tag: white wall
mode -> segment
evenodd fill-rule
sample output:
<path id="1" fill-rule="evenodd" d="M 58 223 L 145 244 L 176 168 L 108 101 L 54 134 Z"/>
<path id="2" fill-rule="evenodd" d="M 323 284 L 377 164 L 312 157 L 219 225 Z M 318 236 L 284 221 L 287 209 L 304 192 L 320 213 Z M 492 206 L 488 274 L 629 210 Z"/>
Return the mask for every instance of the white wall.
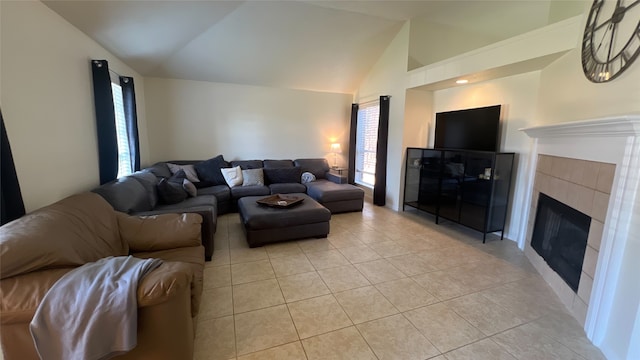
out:
<path id="1" fill-rule="evenodd" d="M 467 31 L 451 25 L 435 23 L 431 20 L 418 17 L 411 20 L 410 25 L 410 42 L 409 55 L 411 62 L 407 68 L 410 70 L 434 63 L 481 47 L 503 39 L 478 32 Z"/>
<path id="2" fill-rule="evenodd" d="M 640 113 L 640 64 L 638 60 L 618 78 L 606 83 L 598 84 L 592 83 L 586 79 L 581 66 L 581 46 L 579 42 L 574 49 L 547 67 L 542 71 L 540 87 L 540 101 L 538 105 L 538 118 L 535 125 L 549 124 L 598 118 L 614 115 L 621 115 L 633 113 Z"/>
<path id="3" fill-rule="evenodd" d="M 240 85 L 170 79 L 146 78 L 145 87 L 151 156 L 152 161 L 187 159 L 207 159 L 222 153 L 226 160 L 243 159 L 291 159 L 307 157 L 326 157 L 333 165 L 333 157 L 329 149 L 332 141 L 340 141 L 343 152 L 338 158 L 338 165 L 345 165 L 348 149 L 351 95 Z"/>
<path id="4" fill-rule="evenodd" d="M 391 95 L 390 104 L 387 165 L 386 206 L 399 211 L 402 197 L 401 190 L 404 179 L 402 175 L 404 166 L 403 159 L 405 149 L 404 145 L 405 127 L 404 113 L 405 109 L 405 83 L 408 54 L 409 32 L 409 23 L 407 22 L 402 28 L 369 73 L 361 85 L 355 98 L 355 102 L 364 102 L 375 99 L 382 95 Z"/>
<path id="5" fill-rule="evenodd" d="M 404 142 L 407 147 L 426 147 L 431 136 L 431 130 L 433 115 L 433 92 L 414 89 L 407 89 L 405 103 L 405 135 Z"/>
<path id="6" fill-rule="evenodd" d="M 137 101 L 142 161 L 146 161 L 148 156 L 144 107 L 143 79 L 136 73 L 99 45 L 40 2 L 31 1 L 15 2 L 1 1 L 0 29 L 1 35 L 0 102 L 26 209 L 30 211 L 80 191 L 88 190 L 99 185 L 97 142 L 90 59 L 108 59 L 111 69 L 123 75 L 134 76 Z"/>
<path id="7" fill-rule="evenodd" d="M 517 129 L 530 126 L 535 118 L 540 72 L 535 72 L 523 74 L 481 83 L 462 86 L 434 92 L 434 112 L 439 112 L 494 105 L 502 105 L 501 123 L 501 137 L 500 152 L 515 152 L 514 175 L 510 203 L 510 208 L 505 231 L 505 236 L 510 239 L 517 240 L 526 221 L 520 214 L 523 214 L 526 195 L 528 168 L 528 161 L 531 142 L 527 135 Z M 434 126 L 430 126 L 431 135 L 429 145 L 433 147 L 433 136 Z"/>

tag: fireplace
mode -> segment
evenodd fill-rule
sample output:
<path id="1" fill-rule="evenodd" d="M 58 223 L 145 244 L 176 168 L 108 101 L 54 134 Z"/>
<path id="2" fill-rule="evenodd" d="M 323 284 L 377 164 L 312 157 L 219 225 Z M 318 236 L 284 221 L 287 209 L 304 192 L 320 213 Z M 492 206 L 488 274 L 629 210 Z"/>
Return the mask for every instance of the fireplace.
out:
<path id="1" fill-rule="evenodd" d="M 591 219 L 590 217 L 542 193 L 539 196 L 532 238 L 531 245 L 544 260 L 564 281 L 577 294 L 586 248 Z"/>
<path id="2" fill-rule="evenodd" d="M 529 188 L 529 200 L 521 210 L 527 221 L 523 226 L 517 241 L 532 264 L 578 321 L 582 324 L 589 339 L 602 350 L 607 358 L 640 358 L 640 310 L 640 284 L 637 280 L 640 254 L 640 234 L 635 230 L 640 224 L 640 212 L 637 207 L 640 200 L 640 113 L 526 128 L 522 130 L 533 139 L 528 178 L 532 180 Z M 577 293 L 556 273 L 538 253 L 531 244 L 539 198 L 547 195 L 591 217 L 585 253 Z"/>
<path id="3" fill-rule="evenodd" d="M 529 227 L 525 249 L 525 253 L 533 265 L 556 293 L 564 305 L 584 324 L 592 293 L 607 211 L 616 165 L 611 163 L 565 157 L 554 155 L 538 154 L 529 219 Z M 539 228 L 540 223 L 553 214 L 558 212 L 572 214 L 563 216 L 561 220 L 567 220 L 573 226 L 566 223 L 561 235 L 555 233 L 560 219 L 556 218 L 557 224 L 553 222 L 548 225 L 549 229 L 536 229 L 536 222 Z M 560 237 L 559 241 L 579 237 L 584 250 L 580 250 L 562 243 L 546 244 L 555 237 Z M 544 246 L 537 246 L 537 241 L 542 241 Z M 555 210 L 545 208 L 550 204 Z M 576 213 L 583 215 L 582 220 Z M 571 257 L 575 259 L 563 261 Z"/>

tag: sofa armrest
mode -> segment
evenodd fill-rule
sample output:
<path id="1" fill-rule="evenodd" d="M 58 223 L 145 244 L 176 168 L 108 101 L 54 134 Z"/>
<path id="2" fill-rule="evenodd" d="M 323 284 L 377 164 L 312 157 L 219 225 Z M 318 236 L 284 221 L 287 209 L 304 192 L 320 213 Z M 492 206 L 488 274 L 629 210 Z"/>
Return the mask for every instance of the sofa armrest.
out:
<path id="1" fill-rule="evenodd" d="M 334 174 L 329 171 L 325 173 L 325 178 L 330 181 L 334 183 L 339 184 L 343 183 L 341 180 L 341 176 Z"/>
<path id="2" fill-rule="evenodd" d="M 188 264 L 180 262 L 168 262 L 164 261 L 160 266 L 149 273 L 138 283 L 137 298 L 139 307 L 152 306 L 166 301 L 176 294 L 182 291 L 191 291 L 194 275 L 192 270 Z"/>
<path id="3" fill-rule="evenodd" d="M 180 247 L 199 246 L 201 243 L 201 231 L 202 217 L 198 214 L 193 213 L 153 215 L 149 216 L 131 216 L 119 212 L 117 217 L 120 232 L 122 239 L 128 243 L 131 252 L 155 251 L 171 249 Z"/>

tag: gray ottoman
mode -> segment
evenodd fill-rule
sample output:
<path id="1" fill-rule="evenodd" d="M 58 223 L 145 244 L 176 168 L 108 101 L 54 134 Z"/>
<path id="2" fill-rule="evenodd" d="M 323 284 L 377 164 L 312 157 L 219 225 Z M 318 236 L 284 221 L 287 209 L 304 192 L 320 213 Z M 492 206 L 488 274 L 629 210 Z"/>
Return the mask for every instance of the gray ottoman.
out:
<path id="1" fill-rule="evenodd" d="M 327 236 L 329 232 L 329 223 L 331 216 L 331 212 L 306 194 L 296 193 L 290 195 L 301 196 L 304 200 L 300 203 L 287 208 L 276 208 L 258 204 L 255 200 L 260 200 L 266 196 L 251 196 L 238 199 L 238 210 L 249 247 L 261 246 L 265 244 L 288 240 L 307 238 L 311 237 L 322 238 Z"/>

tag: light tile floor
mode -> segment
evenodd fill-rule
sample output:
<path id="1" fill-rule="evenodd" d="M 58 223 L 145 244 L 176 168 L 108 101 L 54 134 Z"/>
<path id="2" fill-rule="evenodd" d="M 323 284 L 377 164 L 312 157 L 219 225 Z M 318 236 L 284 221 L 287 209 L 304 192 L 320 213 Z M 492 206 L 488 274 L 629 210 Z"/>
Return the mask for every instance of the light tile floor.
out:
<path id="1" fill-rule="evenodd" d="M 398 213 L 366 203 L 363 212 L 333 215 L 328 238 L 286 242 L 253 249 L 248 248 L 236 213 L 219 217 L 213 261 L 206 263 L 203 295 L 195 345 L 195 359 L 279 359 L 432 359 L 436 360 L 487 359 L 605 359 L 600 351 L 587 340 L 581 327 L 570 315 L 513 242 L 490 235 L 486 244 L 482 244 L 480 234 L 454 224 L 435 225 L 431 216 L 412 211 Z"/>

